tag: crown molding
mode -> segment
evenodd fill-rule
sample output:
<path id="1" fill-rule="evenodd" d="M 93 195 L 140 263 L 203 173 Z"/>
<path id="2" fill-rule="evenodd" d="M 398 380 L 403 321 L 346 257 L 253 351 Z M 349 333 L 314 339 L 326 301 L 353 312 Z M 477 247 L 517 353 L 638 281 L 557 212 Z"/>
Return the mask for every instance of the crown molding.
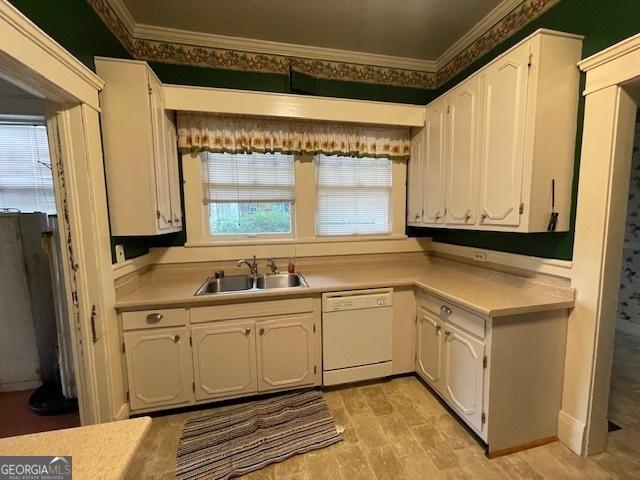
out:
<path id="1" fill-rule="evenodd" d="M 443 67 L 470 46 L 482 36 L 486 33 L 516 7 L 523 2 L 521 0 L 503 0 L 493 9 L 450 47 L 435 60 L 436 67 L 439 69 Z M 113 0 L 119 2 L 120 0 Z"/>
<path id="2" fill-rule="evenodd" d="M 294 44 L 239 37 L 225 36 L 143 24 L 136 24 L 133 37 L 162 42 L 255 53 L 319 60 L 404 69 L 425 72 L 436 72 L 436 65 L 434 61 L 345 50 Z M 110 1 L 121 2 L 121 0 L 108 0 Z"/>
<path id="3" fill-rule="evenodd" d="M 640 34 L 637 34 L 590 56 L 582 60 L 578 64 L 580 70 L 587 72 L 593 69 L 604 65 L 623 56 L 640 49 Z"/>
<path id="4" fill-rule="evenodd" d="M 504 0 L 482 19 L 469 31 L 434 61 L 293 44 L 211 34 L 136 23 L 122 0 L 87 0 L 109 28 L 135 59 L 217 68 L 286 74 L 291 70 L 320 78 L 428 89 L 438 88 L 486 53 L 561 0 Z"/>

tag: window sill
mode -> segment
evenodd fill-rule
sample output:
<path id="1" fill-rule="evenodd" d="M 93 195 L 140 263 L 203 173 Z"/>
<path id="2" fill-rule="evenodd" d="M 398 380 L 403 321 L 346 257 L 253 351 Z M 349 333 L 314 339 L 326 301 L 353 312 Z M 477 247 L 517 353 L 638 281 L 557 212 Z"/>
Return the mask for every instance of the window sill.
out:
<path id="1" fill-rule="evenodd" d="M 405 235 L 386 235 L 382 236 L 359 236 L 337 237 L 322 237 L 299 239 L 288 238 L 270 239 L 263 238 L 240 240 L 210 241 L 192 242 L 187 242 L 184 246 L 188 248 L 193 247 L 233 246 L 252 245 L 284 245 L 330 243 L 381 241 L 386 241 L 403 240 L 409 238 Z"/>

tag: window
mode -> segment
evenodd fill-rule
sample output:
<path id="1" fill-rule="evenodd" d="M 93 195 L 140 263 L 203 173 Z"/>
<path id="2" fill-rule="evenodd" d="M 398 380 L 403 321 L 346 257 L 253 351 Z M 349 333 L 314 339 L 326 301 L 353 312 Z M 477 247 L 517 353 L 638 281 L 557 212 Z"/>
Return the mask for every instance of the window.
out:
<path id="1" fill-rule="evenodd" d="M 366 158 L 332 157 L 321 155 L 315 159 L 316 189 L 316 234 L 320 236 L 375 235 L 389 234 L 391 230 L 392 160 L 384 158 Z"/>
<path id="2" fill-rule="evenodd" d="M 51 166 L 47 138 L 46 126 L 34 125 L 0 123 L 0 209 L 6 209 L 11 211 L 55 213 L 55 204 Z"/>
<path id="3" fill-rule="evenodd" d="M 291 236 L 293 232 L 293 222 L 295 189 L 294 156 L 277 154 L 228 154 L 206 153 L 201 155 L 203 190 L 204 203 L 208 206 L 208 220 L 209 234 L 213 236 L 256 236 L 260 235 L 281 236 Z"/>

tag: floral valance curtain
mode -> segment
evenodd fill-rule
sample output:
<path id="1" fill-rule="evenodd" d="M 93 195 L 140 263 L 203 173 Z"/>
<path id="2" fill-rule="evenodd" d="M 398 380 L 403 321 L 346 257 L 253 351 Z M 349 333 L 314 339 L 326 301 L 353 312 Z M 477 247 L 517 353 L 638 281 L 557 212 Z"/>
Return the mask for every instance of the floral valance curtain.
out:
<path id="1" fill-rule="evenodd" d="M 197 154 L 201 152 L 228 153 L 274 153 L 319 155 L 317 154 L 357 157 L 384 157 L 396 160 L 405 160 L 409 158 L 410 150 L 410 133 L 408 128 L 316 121 L 304 121 L 289 119 L 236 116 L 182 112 L 178 113 L 178 144 L 182 153 Z"/>

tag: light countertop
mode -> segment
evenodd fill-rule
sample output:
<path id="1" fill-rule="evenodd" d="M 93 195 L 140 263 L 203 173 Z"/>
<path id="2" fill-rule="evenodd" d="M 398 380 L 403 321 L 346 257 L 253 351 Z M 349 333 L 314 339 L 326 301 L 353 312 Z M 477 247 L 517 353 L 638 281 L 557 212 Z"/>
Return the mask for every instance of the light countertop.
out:
<path id="1" fill-rule="evenodd" d="M 462 263 L 440 259 L 426 258 L 422 261 L 407 263 L 386 263 L 317 267 L 300 270 L 310 287 L 284 290 L 269 290 L 246 293 L 228 293 L 217 295 L 194 296 L 195 292 L 206 279 L 206 272 L 152 276 L 151 280 L 136 290 L 117 300 L 116 307 L 119 311 L 138 310 L 152 308 L 190 307 L 234 301 L 244 301 L 309 295 L 333 291 L 388 287 L 414 286 L 451 302 L 491 317 L 569 308 L 574 307 L 574 289 L 533 282 L 525 277 L 499 272 Z"/>
<path id="2" fill-rule="evenodd" d="M 72 456 L 72 475 L 74 479 L 107 480 L 124 478 L 127 470 L 151 425 L 151 417 L 143 417 L 127 420 L 12 437 L 0 439 L 0 456 Z"/>

